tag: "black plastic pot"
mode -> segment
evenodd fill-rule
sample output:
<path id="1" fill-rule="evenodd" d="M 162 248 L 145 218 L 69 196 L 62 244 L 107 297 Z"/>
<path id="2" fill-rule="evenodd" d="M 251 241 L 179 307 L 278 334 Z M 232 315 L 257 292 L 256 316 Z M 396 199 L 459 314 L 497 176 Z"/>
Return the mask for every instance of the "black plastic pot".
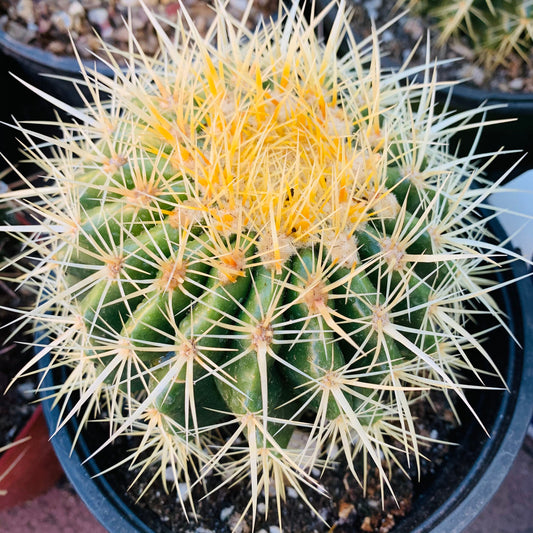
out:
<path id="1" fill-rule="evenodd" d="M 29 121 L 33 122 L 54 121 L 57 113 L 64 118 L 69 116 L 59 110 L 19 82 L 11 74 L 16 76 L 56 98 L 75 107 L 83 105 L 83 101 L 75 87 L 67 78 L 82 80 L 78 61 L 72 56 L 59 56 L 35 46 L 24 44 L 14 39 L 0 27 L 0 71 L 2 75 L 2 94 L 9 96 L 0 108 L 0 121 L 9 124 L 14 124 L 13 117 L 20 122 Z M 19 140 L 24 140 L 23 136 L 10 126 L 0 123 L 0 138 L 2 142 L 0 150 L 11 162 L 16 163 L 20 157 L 19 151 L 21 147 Z M 89 69 L 95 69 L 106 75 L 111 75 L 111 69 L 100 60 L 85 60 L 84 65 Z M 53 136 L 59 134 L 59 127 L 41 123 L 32 125 L 32 129 L 40 133 Z M 78 85 L 83 93 L 90 99 L 90 95 L 83 85 Z M 0 158 L 0 169 L 7 167 L 5 160 Z"/>
<path id="2" fill-rule="evenodd" d="M 456 533 L 462 531 L 490 500 L 507 474 L 521 446 L 533 409 L 533 294 L 533 282 L 529 277 L 498 291 L 497 297 L 511 329 L 519 344 L 515 343 L 501 328 L 486 339 L 485 346 L 500 369 L 508 385 L 509 391 L 471 391 L 469 398 L 491 436 L 488 438 L 478 424 L 467 413 L 463 415 L 463 424 L 452 439 L 460 445 L 452 448 L 441 469 L 430 479 L 426 479 L 415 498 L 412 512 L 398 523 L 394 533 Z M 155 515 L 146 515 L 146 511 L 128 505 L 105 476 L 93 477 L 101 471 L 99 456 L 81 464 L 90 454 L 86 433 L 82 433 L 76 445 L 72 450 L 72 439 L 77 429 L 77 422 L 73 420 L 53 437 L 52 442 L 64 470 L 80 496 L 99 521 L 110 533 L 127 532 L 169 532 Z M 523 277 L 527 271 L 525 264 L 515 261 L 510 269 L 498 273 L 498 281 Z M 51 400 L 44 400 L 44 412 L 51 431 L 57 426 L 58 408 L 52 408 Z M 57 370 L 45 375 L 43 386 L 45 390 L 54 385 L 61 376 Z M 505 236 L 501 227 L 495 222 L 492 229 L 501 242 Z"/>
<path id="3" fill-rule="evenodd" d="M 497 105 L 502 107 L 488 111 L 486 117 L 487 121 L 500 121 L 502 122 L 484 127 L 477 148 L 477 153 L 490 153 L 503 149 L 519 152 L 501 154 L 491 163 L 487 170 L 490 175 L 498 178 L 515 164 L 517 164 L 508 175 L 507 181 L 533 167 L 533 93 L 521 94 L 500 93 L 490 92 L 473 87 L 466 84 L 462 84 L 454 87 L 451 100 L 451 107 L 459 112 L 480 107 L 482 105 L 488 106 Z M 454 139 L 455 144 L 459 146 L 459 154 L 468 152 L 473 142 L 477 132 L 473 130 L 466 130 Z M 448 96 L 442 92 L 438 94 L 443 102 Z"/>
<path id="4" fill-rule="evenodd" d="M 3 54 L 12 60 L 11 64 L 14 68 L 15 73 L 30 83 L 61 100 L 74 106 L 82 105 L 83 102 L 76 90 L 73 89 L 72 83 L 63 78 L 72 78 L 81 80 L 80 67 L 77 59 L 73 56 L 60 56 L 35 46 L 22 43 L 12 37 L 0 26 L 0 49 Z M 106 64 L 96 58 L 83 60 L 84 66 L 89 69 L 95 69 L 106 75 L 111 75 L 112 71 Z"/>

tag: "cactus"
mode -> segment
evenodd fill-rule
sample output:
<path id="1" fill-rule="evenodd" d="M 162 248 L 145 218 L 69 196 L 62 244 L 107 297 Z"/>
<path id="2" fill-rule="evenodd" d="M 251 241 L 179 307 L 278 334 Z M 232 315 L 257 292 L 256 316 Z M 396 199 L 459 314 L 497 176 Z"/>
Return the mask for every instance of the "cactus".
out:
<path id="1" fill-rule="evenodd" d="M 533 0 L 484 0 L 432 1 L 398 0 L 398 5 L 406 6 L 414 11 L 428 17 L 440 32 L 437 44 L 442 46 L 451 39 L 466 38 L 478 63 L 484 67 L 488 76 L 495 71 L 497 67 L 508 64 L 511 55 L 518 57 L 525 65 L 530 65 L 532 60 L 531 54 L 533 43 Z"/>
<path id="2" fill-rule="evenodd" d="M 479 351 L 497 376 L 498 372 L 471 326 L 472 316 L 493 315 L 504 323 L 491 293 L 500 286 L 491 280 L 495 254 L 514 258 L 502 245 L 491 241 L 486 219 L 476 213 L 496 186 L 485 183 L 472 154 L 458 159 L 446 149 L 451 136 L 461 129 L 478 126 L 476 109 L 457 115 L 434 112 L 436 82 L 429 66 L 386 72 L 381 69 L 377 34 L 357 45 L 352 37 L 344 5 L 340 5 L 327 41 L 322 43 L 315 32 L 327 10 L 307 20 L 296 4 L 252 32 L 218 5 L 215 24 L 204 38 L 188 26 L 186 11 L 175 25 L 177 38 L 172 42 L 153 15 L 147 12 L 161 42 L 161 54 L 150 58 L 136 48 L 133 32 L 126 71 L 116 68 L 114 80 L 85 70 L 85 80 L 96 101 L 80 110 L 52 101 L 73 116 L 71 124 L 61 120 L 62 138 L 52 140 L 19 125 L 28 140 L 28 152 L 48 176 L 47 186 L 4 194 L 4 201 L 17 201 L 34 223 L 8 229 L 25 241 L 25 251 L 14 261 L 24 269 L 20 281 L 36 291 L 36 308 L 21 318 L 34 325 L 37 353 L 24 372 L 43 357 L 50 357 L 49 370 L 65 366 L 69 374 L 52 392 L 62 411 L 60 427 L 76 415 L 83 423 L 97 417 L 110 425 L 109 445 L 119 435 L 136 435 L 138 446 L 127 460 L 142 472 L 152 463 L 190 488 L 210 474 L 221 475 L 221 487 L 248 477 L 252 495 L 247 509 L 256 520 L 258 500 L 274 488 L 278 515 L 289 484 L 306 501 L 307 487 L 323 490 L 311 471 L 331 466 L 339 449 L 353 475 L 364 483 L 366 473 L 357 471 L 356 458 L 363 456 L 377 467 L 384 486 L 390 487 L 387 469 L 399 452 L 420 460 L 424 437 L 416 434 L 411 407 L 434 390 L 466 402 L 463 376 L 473 374 L 469 387 L 484 386 L 470 354 Z M 352 44 L 352 53 L 340 59 L 337 46 L 345 36 Z M 414 72 L 422 73 L 423 82 L 406 83 Z M 295 432 L 306 433 L 303 446 L 292 439 Z M 54 145 L 53 155 L 44 154 L 43 143 Z"/>

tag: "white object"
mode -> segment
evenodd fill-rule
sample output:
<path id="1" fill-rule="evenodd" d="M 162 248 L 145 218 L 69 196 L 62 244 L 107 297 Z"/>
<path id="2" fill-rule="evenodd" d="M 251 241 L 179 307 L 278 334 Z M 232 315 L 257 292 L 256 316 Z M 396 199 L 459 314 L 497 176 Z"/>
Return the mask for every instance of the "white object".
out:
<path id="1" fill-rule="evenodd" d="M 489 198 L 489 203 L 494 206 L 502 210 L 498 215 L 498 220 L 511 240 L 513 246 L 520 249 L 523 256 L 529 259 L 533 258 L 533 169 L 527 171 L 505 184 L 501 186 L 500 190 Z"/>

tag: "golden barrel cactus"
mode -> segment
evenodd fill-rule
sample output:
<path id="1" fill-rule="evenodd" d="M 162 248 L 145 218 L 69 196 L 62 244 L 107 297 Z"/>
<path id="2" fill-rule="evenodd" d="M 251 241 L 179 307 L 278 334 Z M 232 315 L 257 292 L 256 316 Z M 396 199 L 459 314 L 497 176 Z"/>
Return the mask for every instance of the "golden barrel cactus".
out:
<path id="1" fill-rule="evenodd" d="M 16 262 L 25 268 L 20 280 L 37 292 L 36 308 L 25 316 L 25 322 L 35 322 L 37 354 L 31 364 L 49 356 L 49 369 L 66 366 L 69 376 L 52 392 L 62 409 L 61 426 L 75 416 L 84 422 L 102 417 L 110 426 L 109 445 L 118 435 L 137 435 L 138 446 L 129 459 L 142 470 L 154 463 L 190 488 L 209 473 L 221 475 L 221 487 L 247 477 L 252 490 L 248 508 L 256 518 L 258 501 L 273 488 L 278 508 L 289 485 L 305 500 L 305 486 L 323 490 L 312 473 L 315 466 L 328 467 L 341 453 L 353 474 L 364 482 L 365 474 L 356 470 L 355 458 L 362 453 L 377 469 L 387 486 L 387 465 L 397 452 L 420 457 L 420 440 L 412 416 L 413 404 L 435 390 L 465 401 L 462 376 L 471 370 L 470 350 L 490 360 L 470 324 L 472 315 L 500 315 L 490 292 L 498 287 L 490 279 L 496 255 L 510 252 L 488 239 L 487 220 L 477 214 L 492 191 L 473 164 L 474 156 L 458 158 L 447 150 L 450 137 L 463 128 L 476 127 L 477 109 L 457 115 L 435 110 L 436 83 L 431 66 L 389 72 L 381 69 L 377 31 L 367 42 L 355 43 L 341 5 L 326 41 L 319 40 L 317 29 L 331 6 L 307 20 L 296 4 L 252 31 L 217 6 L 215 23 L 205 37 L 198 35 L 184 11 L 171 38 L 147 9 L 160 40 L 161 54 L 149 58 L 137 47 L 133 31 L 125 67 L 108 51 L 115 78 L 83 71 L 94 101 L 79 110 L 48 98 L 74 118 L 60 121 L 61 139 L 42 138 L 25 127 L 30 157 L 42 167 L 48 183 L 2 195 L 5 202 L 16 201 L 32 220 L 29 226 L 3 228 L 19 234 L 26 247 Z M 338 47 L 343 38 L 351 44 L 351 53 L 339 58 Z M 52 155 L 43 152 L 42 142 L 53 145 Z M 292 439 L 295 431 L 306 438 Z"/>

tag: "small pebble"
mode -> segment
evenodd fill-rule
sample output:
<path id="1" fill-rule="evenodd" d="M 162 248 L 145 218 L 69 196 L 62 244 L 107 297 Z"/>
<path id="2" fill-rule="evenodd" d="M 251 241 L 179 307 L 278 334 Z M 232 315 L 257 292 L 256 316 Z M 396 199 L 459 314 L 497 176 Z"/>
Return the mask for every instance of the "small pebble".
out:
<path id="1" fill-rule="evenodd" d="M 189 491 L 188 487 L 186 483 L 180 483 L 177 485 L 178 491 L 177 501 L 185 501 L 188 499 L 189 495 Z"/>
<path id="2" fill-rule="evenodd" d="M 52 24 L 61 32 L 68 32 L 72 24 L 72 18 L 66 11 L 60 11 L 53 14 L 51 18 Z"/>
<path id="3" fill-rule="evenodd" d="M 62 55 L 66 53 L 67 48 L 65 44 L 59 41 L 53 41 L 47 46 L 46 50 L 54 54 L 58 55 Z"/>
<path id="4" fill-rule="evenodd" d="M 32 400 L 34 396 L 34 387 L 33 383 L 29 381 L 25 381 L 17 385 L 17 390 L 20 395 L 27 400 Z"/>
<path id="5" fill-rule="evenodd" d="M 353 504 L 341 501 L 339 506 L 338 515 L 341 520 L 347 520 L 349 516 L 355 508 Z"/>
<path id="6" fill-rule="evenodd" d="M 95 25 L 102 26 L 108 22 L 108 13 L 107 9 L 103 8 L 94 8 L 89 11 L 87 15 L 88 19 L 90 23 Z"/>
<path id="7" fill-rule="evenodd" d="M 269 533 L 281 533 L 280 527 L 273 525 L 269 527 Z"/>
<path id="8" fill-rule="evenodd" d="M 248 0 L 230 0 L 229 5 L 234 8 L 242 12 L 244 12 L 247 6 L 248 2 Z"/>
<path id="9" fill-rule="evenodd" d="M 74 1 L 69 5 L 67 13 L 72 17 L 83 17 L 85 14 L 85 10 L 83 6 L 80 2 L 76 1 Z"/>
<path id="10" fill-rule="evenodd" d="M 512 80 L 511 80 L 508 85 L 509 89 L 513 90 L 514 91 L 520 91 L 523 89 L 524 85 L 524 79 L 522 78 L 516 78 Z"/>
<path id="11" fill-rule="evenodd" d="M 386 42 L 385 43 L 393 41 L 395 38 L 393 32 L 387 30 L 382 33 L 381 38 L 382 42 Z"/>
<path id="12" fill-rule="evenodd" d="M 370 18 L 373 19 L 377 18 L 379 10 L 382 5 L 382 0 L 367 0 L 364 5 Z"/>
<path id="13" fill-rule="evenodd" d="M 168 481 L 175 481 L 174 472 L 171 466 L 168 466 L 165 471 L 165 479 Z"/>
<path id="14" fill-rule="evenodd" d="M 292 487 L 289 487 L 287 490 L 287 496 L 291 498 L 296 499 L 298 498 L 298 494 L 296 490 Z"/>
<path id="15" fill-rule="evenodd" d="M 412 38 L 416 41 L 424 36 L 424 28 L 420 21 L 415 18 L 410 17 L 406 21 L 403 27 L 404 31 Z"/>
<path id="16" fill-rule="evenodd" d="M 230 517 L 234 510 L 234 506 L 230 506 L 221 510 L 220 515 L 220 519 L 223 521 L 225 521 Z"/>
<path id="17" fill-rule="evenodd" d="M 16 22 L 10 21 L 6 29 L 8 34 L 14 39 L 20 42 L 25 43 L 29 43 L 35 36 L 37 32 L 30 30 L 25 26 Z"/>
<path id="18" fill-rule="evenodd" d="M 23 19 L 27 23 L 31 22 L 35 22 L 34 15 L 33 4 L 33 0 L 20 0 L 17 4 L 16 9 L 17 15 Z"/>

